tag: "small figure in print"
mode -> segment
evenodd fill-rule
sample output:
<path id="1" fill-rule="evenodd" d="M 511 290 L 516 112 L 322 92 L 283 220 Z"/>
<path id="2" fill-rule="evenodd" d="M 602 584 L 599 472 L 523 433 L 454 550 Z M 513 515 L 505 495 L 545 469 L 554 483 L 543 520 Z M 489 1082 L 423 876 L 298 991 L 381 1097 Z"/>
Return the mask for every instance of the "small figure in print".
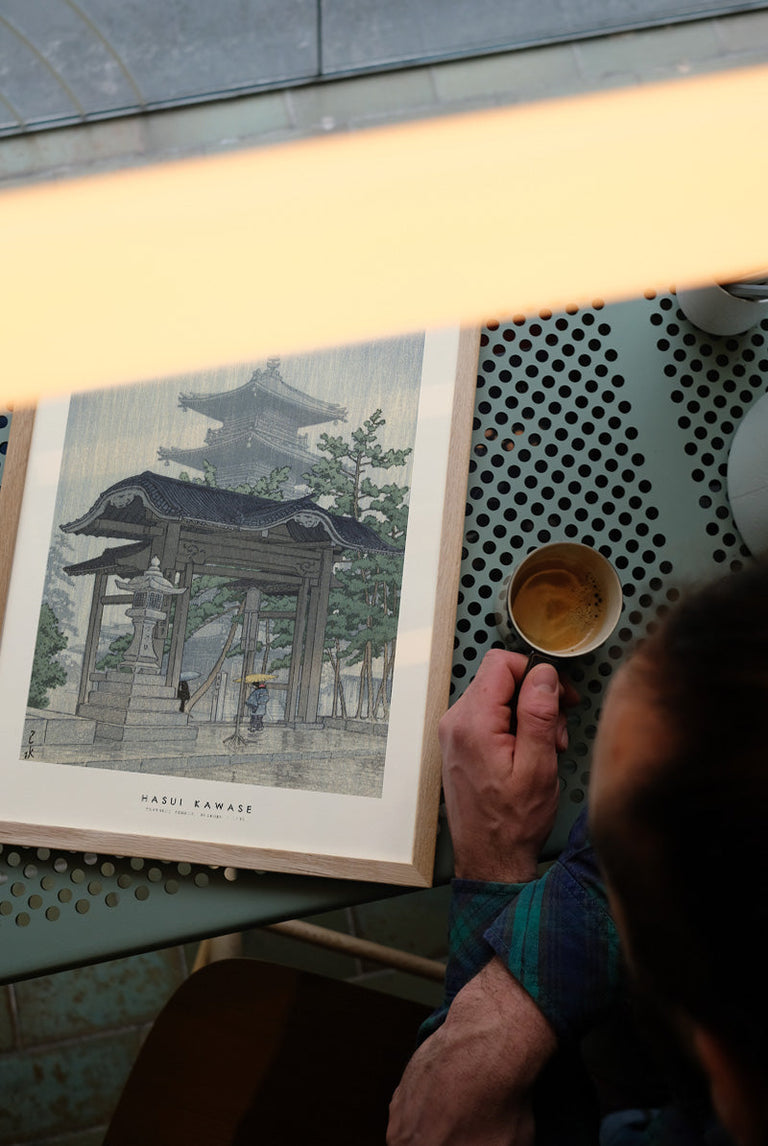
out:
<path id="1" fill-rule="evenodd" d="M 269 700 L 269 693 L 264 681 L 255 683 L 245 702 L 250 714 L 249 733 L 256 733 L 262 731 L 264 726 L 264 718 Z"/>
<path id="2" fill-rule="evenodd" d="M 179 711 L 183 713 L 191 695 L 189 685 L 187 680 L 181 680 L 178 687 L 177 693 L 177 697 L 180 701 L 180 706 Z"/>

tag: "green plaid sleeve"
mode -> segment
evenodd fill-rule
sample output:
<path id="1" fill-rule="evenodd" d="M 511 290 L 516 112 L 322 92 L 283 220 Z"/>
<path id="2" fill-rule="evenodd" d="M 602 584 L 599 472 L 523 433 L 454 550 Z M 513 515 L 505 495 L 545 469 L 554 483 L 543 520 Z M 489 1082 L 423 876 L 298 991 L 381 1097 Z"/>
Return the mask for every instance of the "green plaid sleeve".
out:
<path id="1" fill-rule="evenodd" d="M 576 1041 L 615 1000 L 622 986 L 623 974 L 617 933 L 609 910 L 604 886 L 588 836 L 586 815 L 582 814 L 573 826 L 566 850 L 543 877 L 521 885 L 455 880 L 452 889 L 449 956 L 444 1004 L 421 1026 L 421 1041 L 441 1025 L 456 994 L 496 955 L 546 1015 L 561 1041 Z"/>
<path id="2" fill-rule="evenodd" d="M 482 938 L 542 1010 L 562 1042 L 578 1040 L 615 1001 L 623 985 L 623 971 L 617 931 L 609 909 L 605 888 L 587 833 L 586 817 L 579 817 L 571 833 L 568 848 L 543 877 L 527 885 L 494 918 Z"/>
<path id="3" fill-rule="evenodd" d="M 483 935 L 497 917 L 510 905 L 526 884 L 510 884 L 453 879 L 449 928 L 449 957 L 446 973 L 445 1001 L 422 1025 L 418 1036 L 421 1042 L 441 1025 L 455 996 L 490 960 L 495 953 Z"/>

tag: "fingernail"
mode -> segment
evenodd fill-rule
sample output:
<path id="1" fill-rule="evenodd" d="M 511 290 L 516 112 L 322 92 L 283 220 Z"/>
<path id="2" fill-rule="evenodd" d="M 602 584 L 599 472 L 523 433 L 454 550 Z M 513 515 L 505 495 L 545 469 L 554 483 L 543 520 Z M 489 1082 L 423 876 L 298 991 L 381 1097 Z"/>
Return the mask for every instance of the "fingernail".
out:
<path id="1" fill-rule="evenodd" d="M 540 690 L 553 693 L 558 691 L 559 687 L 559 679 L 556 671 L 552 665 L 548 664 L 540 664 L 532 669 L 530 676 L 533 686 Z"/>

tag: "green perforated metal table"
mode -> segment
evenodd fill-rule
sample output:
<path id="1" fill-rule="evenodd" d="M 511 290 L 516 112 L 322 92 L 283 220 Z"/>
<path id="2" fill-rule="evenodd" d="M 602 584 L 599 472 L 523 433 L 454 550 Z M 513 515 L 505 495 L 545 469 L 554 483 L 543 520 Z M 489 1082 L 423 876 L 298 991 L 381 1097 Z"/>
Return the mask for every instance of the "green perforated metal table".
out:
<path id="1" fill-rule="evenodd" d="M 622 579 L 625 603 L 619 628 L 604 648 L 579 660 L 571 673 L 584 699 L 571 718 L 570 747 L 561 762 L 562 800 L 548 855 L 559 850 L 586 796 L 593 739 L 603 690 L 628 649 L 670 606 L 686 583 L 739 567 L 748 554 L 732 518 L 726 495 L 726 457 L 740 419 L 768 385 L 768 323 L 733 339 L 706 336 L 686 320 L 671 293 L 608 306 L 598 302 L 563 312 L 488 324 L 482 334 L 451 691 L 453 700 L 465 689 L 486 649 L 511 635 L 497 630 L 495 596 L 513 564 L 530 549 L 549 540 L 574 539 L 596 547 L 614 562 Z M 0 852 L 0 980 L 12 979 L 402 893 L 404 889 L 355 883 L 2 845 Z M 451 864 L 450 840 L 444 827 L 438 837 L 437 878 L 448 878 Z"/>

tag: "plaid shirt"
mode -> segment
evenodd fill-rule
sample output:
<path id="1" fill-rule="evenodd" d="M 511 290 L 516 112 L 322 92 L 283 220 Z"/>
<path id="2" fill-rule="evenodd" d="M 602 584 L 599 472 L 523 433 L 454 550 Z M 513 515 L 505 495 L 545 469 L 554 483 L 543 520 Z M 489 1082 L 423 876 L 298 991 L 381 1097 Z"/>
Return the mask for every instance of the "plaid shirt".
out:
<path id="1" fill-rule="evenodd" d="M 423 1025 L 419 1036 L 422 1040 L 441 1025 L 456 994 L 496 955 L 541 1008 L 562 1043 L 574 1043 L 617 998 L 621 978 L 618 936 L 608 908 L 605 890 L 587 834 L 586 811 L 576 821 L 563 854 L 541 878 L 525 884 L 489 883 L 455 879 L 452 885 L 449 955 L 444 1004 Z"/>
<path id="2" fill-rule="evenodd" d="M 563 854 L 541 878 L 522 885 L 453 880 L 449 952 L 444 1004 L 423 1023 L 418 1036 L 421 1042 L 443 1023 L 454 996 L 496 955 L 542 1010 L 559 1038 L 564 1069 L 553 1078 L 543 1079 L 544 1106 L 536 1107 L 538 1141 L 576 1146 L 597 1146 L 597 1130 L 587 1106 L 582 1106 L 578 1078 L 574 1084 L 570 1074 L 578 1056 L 578 1041 L 615 1003 L 620 1005 L 626 986 L 620 958 L 619 941 L 593 850 L 588 841 L 586 811 L 577 818 Z M 708 1109 L 683 1108 L 673 1101 L 658 1109 L 623 1111 L 606 1140 L 614 1146 L 733 1146 Z M 538 1120 L 542 1111 L 554 1122 L 543 1129 Z M 547 1087 L 559 1096 L 553 1104 Z"/>

